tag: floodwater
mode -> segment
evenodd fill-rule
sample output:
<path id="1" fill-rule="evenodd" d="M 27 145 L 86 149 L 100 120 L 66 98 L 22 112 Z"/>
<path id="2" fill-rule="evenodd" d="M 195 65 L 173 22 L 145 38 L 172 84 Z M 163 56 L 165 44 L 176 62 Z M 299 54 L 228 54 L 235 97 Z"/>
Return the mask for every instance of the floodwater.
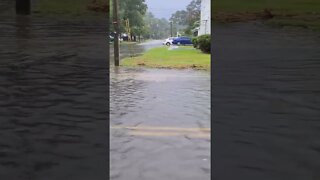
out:
<path id="1" fill-rule="evenodd" d="M 106 32 L 105 21 L 85 21 L 74 19 L 64 19 L 44 18 L 33 16 L 17 16 L 5 14 L 1 15 L 0 28 L 0 106 L 0 117 L 1 121 L 0 134 L 0 179 L 13 180 L 61 180 L 66 179 L 70 180 L 107 179 L 107 166 L 108 158 L 107 154 L 108 122 L 108 99 L 107 95 L 108 87 L 107 81 Z"/>
<path id="2" fill-rule="evenodd" d="M 210 72 L 187 70 L 177 70 L 130 68 L 126 68 L 122 67 L 118 68 L 111 66 L 110 75 L 110 125 L 111 129 L 110 138 L 110 176 L 112 180 L 151 180 L 173 179 L 196 180 L 209 180 L 211 172 L 210 163 Z M 162 41 L 152 41 L 133 46 L 138 53 L 152 47 L 161 46 Z M 128 47 L 123 46 L 121 52 L 123 58 L 131 54 L 126 54 Z"/>
<path id="3" fill-rule="evenodd" d="M 213 75 L 212 80 L 213 86 L 212 95 L 213 119 L 212 123 L 213 129 L 212 135 L 213 145 L 213 175 L 216 180 L 237 179 L 282 180 L 286 179 L 295 180 L 311 180 L 320 179 L 320 92 L 320 34 L 302 29 L 292 29 L 288 28 L 280 29 L 267 27 L 259 23 L 238 23 L 227 25 L 217 25 L 214 29 L 214 47 Z"/>

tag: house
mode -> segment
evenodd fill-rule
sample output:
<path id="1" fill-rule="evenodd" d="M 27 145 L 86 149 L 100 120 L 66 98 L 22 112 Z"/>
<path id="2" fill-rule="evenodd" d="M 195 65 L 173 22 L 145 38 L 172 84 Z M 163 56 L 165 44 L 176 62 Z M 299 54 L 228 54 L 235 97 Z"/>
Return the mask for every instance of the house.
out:
<path id="1" fill-rule="evenodd" d="M 199 30 L 198 35 L 209 34 L 211 34 L 211 0 L 201 0 L 201 13 L 200 22 L 200 26 Z"/>

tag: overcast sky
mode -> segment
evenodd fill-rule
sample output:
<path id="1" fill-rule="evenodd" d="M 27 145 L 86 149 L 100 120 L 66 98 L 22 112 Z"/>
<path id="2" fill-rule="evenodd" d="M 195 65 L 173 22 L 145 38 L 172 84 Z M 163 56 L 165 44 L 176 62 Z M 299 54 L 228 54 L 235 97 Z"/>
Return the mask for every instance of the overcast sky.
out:
<path id="1" fill-rule="evenodd" d="M 148 11 L 152 12 L 157 18 L 164 18 L 169 19 L 173 13 L 177 11 L 178 10 L 182 10 L 186 9 L 186 6 L 193 0 L 146 0 L 146 4 L 148 5 Z"/>

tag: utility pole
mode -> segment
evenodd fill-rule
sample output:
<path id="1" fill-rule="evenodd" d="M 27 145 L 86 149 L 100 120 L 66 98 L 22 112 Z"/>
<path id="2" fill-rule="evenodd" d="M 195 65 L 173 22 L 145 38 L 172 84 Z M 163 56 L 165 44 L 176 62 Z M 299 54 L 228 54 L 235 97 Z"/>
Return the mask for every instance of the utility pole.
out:
<path id="1" fill-rule="evenodd" d="M 170 21 L 170 27 L 171 33 L 171 37 L 173 37 L 173 21 Z"/>
<path id="2" fill-rule="evenodd" d="M 209 20 L 204 20 L 205 22 L 205 30 L 204 34 L 207 34 L 207 31 L 206 33 L 207 29 L 207 21 Z"/>
<path id="3" fill-rule="evenodd" d="M 31 0 L 16 0 L 16 14 L 27 15 L 31 14 Z"/>
<path id="4" fill-rule="evenodd" d="M 118 10 L 118 0 L 113 0 L 113 23 L 115 31 L 114 44 L 114 56 L 115 66 L 119 66 L 119 49 L 120 51 L 119 44 L 119 27 Z"/>

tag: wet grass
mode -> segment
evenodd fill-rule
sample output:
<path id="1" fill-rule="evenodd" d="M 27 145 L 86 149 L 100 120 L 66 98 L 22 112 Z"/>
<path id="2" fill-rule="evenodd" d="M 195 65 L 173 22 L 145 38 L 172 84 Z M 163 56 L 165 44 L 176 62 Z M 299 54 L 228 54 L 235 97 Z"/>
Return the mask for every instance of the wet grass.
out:
<path id="1" fill-rule="evenodd" d="M 121 66 L 126 66 L 137 67 L 137 66 L 153 68 L 158 68 L 181 69 L 186 69 L 190 68 L 200 70 L 210 70 L 210 54 L 206 54 L 192 47 L 187 46 L 185 47 L 181 46 L 181 47 L 171 50 L 167 47 L 163 47 L 155 48 L 151 49 L 142 55 L 143 56 L 125 58 L 121 62 Z"/>
<path id="2" fill-rule="evenodd" d="M 260 19 L 266 19 L 267 24 L 278 26 L 296 26 L 308 28 L 318 30 L 320 30 L 320 0 L 225 0 L 223 1 L 216 1 L 212 3 L 212 7 L 214 14 L 214 21 L 219 22 L 235 22 Z"/>

